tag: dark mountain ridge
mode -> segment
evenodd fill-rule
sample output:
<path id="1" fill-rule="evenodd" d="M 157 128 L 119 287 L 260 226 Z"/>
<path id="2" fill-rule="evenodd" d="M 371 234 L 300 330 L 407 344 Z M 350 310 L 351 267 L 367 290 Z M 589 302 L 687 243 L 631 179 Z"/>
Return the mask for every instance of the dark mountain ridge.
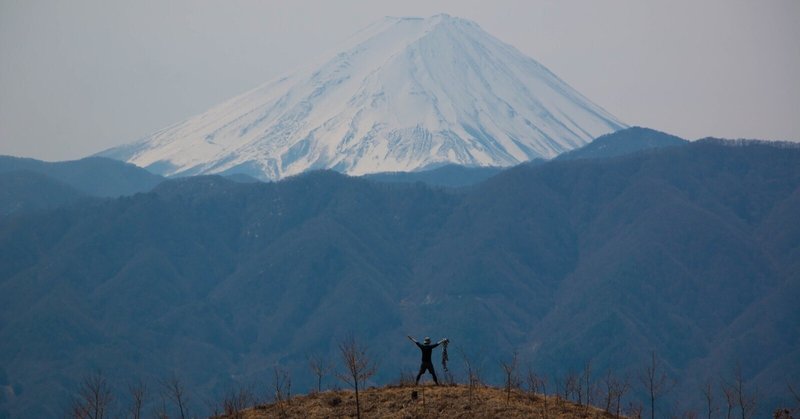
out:
<path id="1" fill-rule="evenodd" d="M 42 174 L 25 170 L 16 170 L 0 173 L 0 217 L 7 216 L 14 213 L 42 210 L 49 210 L 73 204 L 86 197 L 86 195 L 72 187 Z"/>
<path id="2" fill-rule="evenodd" d="M 148 191 L 163 180 L 162 176 L 155 175 L 134 165 L 102 157 L 88 157 L 80 160 L 59 162 L 47 162 L 33 159 L 8 156 L 0 156 L 0 174 L 15 171 L 24 171 L 36 173 L 47 176 L 56 181 L 67 185 L 87 195 L 99 197 L 115 197 Z"/>
<path id="3" fill-rule="evenodd" d="M 601 136 L 580 148 L 563 153 L 556 157 L 555 160 L 567 160 L 615 157 L 647 150 L 686 145 L 688 141 L 673 135 L 647 128 L 639 127 L 630 127 Z"/>
<path id="4" fill-rule="evenodd" d="M 134 375 L 151 381 L 177 371 L 198 394 L 217 394 L 233 384 L 266 378 L 276 363 L 290 370 L 297 389 L 310 386 L 305 357 L 313 352 L 333 358 L 337 340 L 351 332 L 380 352 L 382 366 L 375 380 L 383 383 L 416 366 L 416 353 L 403 338 L 407 334 L 451 337 L 454 349 L 484 360 L 488 379 L 498 380 L 497 361 L 515 350 L 540 371 L 559 376 L 591 360 L 599 377 L 607 370 L 634 378 L 653 350 L 664 360 L 666 371 L 681 383 L 671 395 L 699 407 L 699 383 L 724 376 L 739 362 L 748 386 L 758 386 L 766 410 L 789 400 L 785 385 L 800 376 L 800 332 L 797 328 L 800 267 L 800 150 L 755 144 L 734 147 L 707 141 L 608 159 L 557 161 L 537 166 L 525 165 L 502 172 L 466 191 L 441 190 L 420 184 L 384 184 L 327 172 L 310 173 L 276 183 L 239 184 L 217 176 L 166 181 L 148 193 L 0 221 L 0 366 L 17 392 L 3 400 L 3 409 L 15 416 L 59 415 L 59 402 L 69 395 L 81 375 L 98 367 L 121 384 Z M 52 395 L 53 403 L 41 404 L 43 394 Z"/>
<path id="5" fill-rule="evenodd" d="M 410 172 L 391 172 L 377 173 L 365 175 L 363 177 L 375 181 L 393 183 L 408 183 L 421 182 L 433 186 L 451 187 L 452 188 L 465 187 L 480 183 L 504 170 L 504 168 L 496 167 L 469 167 L 454 165 L 445 165 L 433 169 Z M 543 162 L 541 159 L 528 164 L 534 164 Z"/>

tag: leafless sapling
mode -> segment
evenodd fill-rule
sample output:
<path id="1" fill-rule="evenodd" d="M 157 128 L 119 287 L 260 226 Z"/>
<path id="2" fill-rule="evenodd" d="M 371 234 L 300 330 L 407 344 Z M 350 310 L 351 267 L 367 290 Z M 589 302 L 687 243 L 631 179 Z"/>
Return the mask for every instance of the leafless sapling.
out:
<path id="1" fill-rule="evenodd" d="M 643 407 L 640 403 L 631 401 L 626 408 L 626 415 L 631 418 L 638 419 L 642 418 Z"/>
<path id="2" fill-rule="evenodd" d="M 511 359 L 507 361 L 501 361 L 500 363 L 505 375 L 506 404 L 510 404 L 511 390 L 519 387 L 519 379 L 516 372 L 517 366 L 518 356 L 517 352 L 514 352 Z"/>
<path id="3" fill-rule="evenodd" d="M 621 403 L 622 397 L 626 394 L 630 387 L 629 381 L 627 376 L 620 378 L 617 377 L 609 370 L 603 380 L 606 391 L 604 402 L 605 402 L 605 411 L 610 414 L 614 414 L 619 419 L 621 412 Z"/>
<path id="4" fill-rule="evenodd" d="M 594 403 L 596 388 L 596 384 L 592 382 L 592 364 L 591 360 L 585 363 L 583 371 L 581 375 L 581 386 L 579 387 L 583 389 L 586 410 L 588 415 L 588 406 Z"/>
<path id="5" fill-rule="evenodd" d="M 255 404 L 255 397 L 253 392 L 248 388 L 240 385 L 237 389 L 230 392 L 224 397 L 222 408 L 225 416 L 234 419 L 240 419 L 244 418 L 244 412 L 246 408 Z"/>
<path id="6" fill-rule="evenodd" d="M 706 381 L 706 382 L 701 389 L 703 395 L 706 403 L 706 407 L 707 419 L 711 419 L 713 415 L 718 409 L 714 402 L 714 395 L 712 383 L 710 381 Z"/>
<path id="7" fill-rule="evenodd" d="M 722 390 L 726 401 L 727 407 L 726 419 L 731 419 L 734 406 L 736 405 L 736 401 L 735 388 L 732 386 L 727 384 L 723 381 L 721 385 Z"/>
<path id="8" fill-rule="evenodd" d="M 625 375 L 621 379 L 617 381 L 615 392 L 616 402 L 616 408 L 615 417 L 618 419 L 622 416 L 621 415 L 622 399 L 631 387 L 629 376 Z"/>
<path id="9" fill-rule="evenodd" d="M 656 356 L 654 350 L 651 354 L 651 360 L 644 368 L 640 376 L 640 380 L 649 396 L 651 419 L 655 419 L 655 401 L 661 396 L 672 388 L 673 383 L 663 370 L 661 363 Z"/>
<path id="10" fill-rule="evenodd" d="M 580 397 L 581 395 L 579 389 L 581 381 L 579 375 L 572 370 L 569 370 L 566 375 L 564 379 L 564 384 L 563 388 L 565 400 L 572 400 L 576 402 L 580 405 L 581 403 Z"/>
<path id="11" fill-rule="evenodd" d="M 291 398 L 291 378 L 288 371 L 278 366 L 274 366 L 273 371 L 273 386 L 275 402 L 280 406 L 285 402 L 283 401 L 290 402 Z"/>
<path id="12" fill-rule="evenodd" d="M 366 348 L 363 347 L 351 336 L 339 342 L 339 348 L 345 368 L 345 372 L 337 372 L 337 377 L 344 382 L 354 388 L 356 398 L 357 418 L 361 418 L 360 413 L 359 385 L 362 384 L 377 372 L 377 367 L 367 354 Z"/>
<path id="13" fill-rule="evenodd" d="M 548 417 L 547 392 L 546 380 L 544 376 L 539 376 L 529 364 L 525 378 L 528 389 L 530 398 L 535 401 L 536 394 L 541 392 L 543 403 L 543 410 L 542 415 L 545 419 Z"/>
<path id="14" fill-rule="evenodd" d="M 113 399 L 112 393 L 109 385 L 105 377 L 102 372 L 99 371 L 84 378 L 79 388 L 77 397 L 74 399 L 71 411 L 72 418 L 89 419 L 102 419 L 108 416 L 108 412 Z"/>
<path id="15" fill-rule="evenodd" d="M 145 383 L 141 381 L 136 381 L 138 382 L 128 384 L 128 392 L 131 398 L 130 414 L 132 419 L 141 419 L 144 402 L 147 392 L 147 388 Z"/>
<path id="16" fill-rule="evenodd" d="M 476 396 L 476 389 L 483 384 L 482 377 L 482 371 L 480 357 L 468 354 L 462 349 L 458 348 L 458 352 L 463 360 L 466 371 L 466 381 L 468 392 L 468 402 L 470 407 L 471 407 Z"/>
<path id="17" fill-rule="evenodd" d="M 180 418 L 185 419 L 188 415 L 188 403 L 186 390 L 183 384 L 177 376 L 174 374 L 170 377 L 162 382 L 167 398 L 170 399 L 177 409 Z"/>
<path id="18" fill-rule="evenodd" d="M 313 355 L 308 358 L 309 366 L 317 380 L 317 393 L 321 392 L 321 388 L 324 377 L 330 372 L 332 367 L 325 357 L 317 355 Z"/>
<path id="19" fill-rule="evenodd" d="M 753 416 L 755 412 L 757 403 L 757 396 L 755 392 L 749 393 L 745 387 L 745 381 L 742 372 L 741 366 L 737 364 L 734 373 L 735 398 L 741 414 L 741 419 L 747 419 Z"/>

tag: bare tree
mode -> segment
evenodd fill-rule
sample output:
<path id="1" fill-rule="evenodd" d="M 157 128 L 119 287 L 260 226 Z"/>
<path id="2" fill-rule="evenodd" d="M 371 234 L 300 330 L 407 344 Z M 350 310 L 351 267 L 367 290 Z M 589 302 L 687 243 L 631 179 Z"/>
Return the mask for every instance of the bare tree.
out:
<path id="1" fill-rule="evenodd" d="M 643 406 L 637 402 L 629 402 L 626 411 L 627 416 L 631 418 L 638 419 L 642 418 Z"/>
<path id="2" fill-rule="evenodd" d="M 162 382 L 167 398 L 169 398 L 175 406 L 181 419 L 185 419 L 188 415 L 188 411 L 187 396 L 185 388 L 179 378 L 174 374 L 170 377 Z"/>
<path id="3" fill-rule="evenodd" d="M 610 414 L 614 413 L 616 417 L 619 418 L 621 413 L 621 399 L 626 394 L 630 387 L 629 381 L 626 375 L 621 379 L 617 378 L 609 370 L 603 380 L 606 389 L 605 396 L 605 411 Z"/>
<path id="4" fill-rule="evenodd" d="M 594 397 L 596 390 L 596 385 L 591 381 L 592 368 L 592 364 L 591 360 L 585 363 L 583 371 L 581 375 L 581 387 L 585 395 L 586 412 L 588 412 L 588 406 L 594 403 Z"/>
<path id="5" fill-rule="evenodd" d="M 225 416 L 229 418 L 238 419 L 244 418 L 244 410 L 255 403 L 255 397 L 252 391 L 248 388 L 241 386 L 237 389 L 232 391 L 225 396 L 222 407 Z"/>
<path id="6" fill-rule="evenodd" d="M 342 341 L 339 345 L 340 352 L 345 366 L 346 371 L 341 373 L 337 373 L 337 377 L 344 382 L 353 387 L 355 391 L 357 410 L 357 418 L 360 418 L 359 384 L 363 384 L 367 380 L 377 371 L 377 366 L 369 357 L 366 352 L 366 349 L 357 343 L 354 337 L 350 336 Z"/>
<path id="7" fill-rule="evenodd" d="M 535 370 L 528 364 L 526 371 L 525 378 L 525 382 L 527 386 L 529 394 L 534 400 L 536 395 L 539 391 L 540 384 L 539 382 L 540 378 L 535 372 Z"/>
<path id="8" fill-rule="evenodd" d="M 467 374 L 468 398 L 469 405 L 471 408 L 475 395 L 475 389 L 483 383 L 481 376 L 481 364 L 476 359 L 460 349 L 458 350 L 464 362 Z"/>
<path id="9" fill-rule="evenodd" d="M 518 355 L 515 350 L 510 361 L 501 361 L 500 363 L 502 367 L 505 374 L 505 386 L 507 398 L 506 402 L 509 405 L 512 388 L 519 388 L 519 379 L 516 372 L 517 366 Z"/>
<path id="10" fill-rule="evenodd" d="M 330 363 L 324 357 L 316 355 L 311 355 L 308 359 L 309 366 L 313 373 L 317 379 L 317 393 L 321 392 L 321 385 L 324 377 L 330 372 L 332 367 Z"/>
<path id="11" fill-rule="evenodd" d="M 142 381 L 138 381 L 135 383 L 130 383 L 128 386 L 128 393 L 130 394 L 132 401 L 130 408 L 130 412 L 132 419 L 141 419 L 142 415 L 142 410 L 147 391 L 146 385 Z"/>
<path id="12" fill-rule="evenodd" d="M 570 369 L 565 377 L 563 389 L 564 393 L 564 399 L 568 400 L 572 399 L 580 405 L 581 401 L 579 400 L 581 396 L 581 392 L 579 389 L 581 380 L 578 374 L 571 370 Z"/>
<path id="13" fill-rule="evenodd" d="M 542 393 L 543 401 L 543 415 L 544 419 L 546 419 L 549 417 L 547 391 L 547 382 L 546 377 L 542 376 L 539 381 Z"/>
<path id="14" fill-rule="evenodd" d="M 662 395 L 671 389 L 673 384 L 664 371 L 662 371 L 662 367 L 654 352 L 651 352 L 651 362 L 645 367 L 640 376 L 640 379 L 642 383 L 649 395 L 650 405 L 651 419 L 655 419 L 655 401 Z"/>
<path id="15" fill-rule="evenodd" d="M 706 402 L 707 419 L 711 419 L 714 412 L 716 412 L 718 409 L 714 403 L 713 392 L 713 387 L 711 381 L 706 381 L 706 382 L 701 389 Z"/>
<path id="16" fill-rule="evenodd" d="M 288 371 L 276 365 L 273 369 L 274 375 L 273 386 L 275 402 L 280 404 L 291 399 L 291 378 Z"/>
<path id="17" fill-rule="evenodd" d="M 630 390 L 631 386 L 629 377 L 626 375 L 621 379 L 617 382 L 615 390 L 616 403 L 616 410 L 615 415 L 617 419 L 621 418 L 621 413 L 622 399 L 629 390 Z"/>
<path id="18" fill-rule="evenodd" d="M 733 408 L 736 404 L 736 400 L 735 389 L 733 386 L 728 385 L 723 381 L 721 385 L 723 393 L 725 397 L 727 405 L 727 410 L 726 419 L 731 419 Z"/>
<path id="19" fill-rule="evenodd" d="M 537 393 L 541 390 L 543 402 L 543 410 L 542 415 L 545 419 L 549 416 L 547 401 L 546 380 L 544 376 L 538 376 L 532 367 L 528 366 L 525 378 L 530 394 L 531 399 L 535 399 Z"/>
<path id="20" fill-rule="evenodd" d="M 72 418 L 89 419 L 102 419 L 107 417 L 109 409 L 113 399 L 110 387 L 103 373 L 99 371 L 89 376 L 84 378 L 79 388 L 77 397 L 74 399 L 71 411 Z"/>
<path id="21" fill-rule="evenodd" d="M 553 375 L 553 392 L 555 399 L 556 407 L 560 407 L 562 400 L 561 394 L 566 392 L 562 389 L 564 389 L 565 385 L 559 377 L 558 375 Z"/>
<path id="22" fill-rule="evenodd" d="M 734 372 L 734 379 L 735 399 L 740 409 L 741 419 L 749 419 L 755 412 L 757 401 L 757 397 L 755 393 L 756 392 L 750 393 L 745 389 L 745 384 L 740 365 L 738 363 Z"/>

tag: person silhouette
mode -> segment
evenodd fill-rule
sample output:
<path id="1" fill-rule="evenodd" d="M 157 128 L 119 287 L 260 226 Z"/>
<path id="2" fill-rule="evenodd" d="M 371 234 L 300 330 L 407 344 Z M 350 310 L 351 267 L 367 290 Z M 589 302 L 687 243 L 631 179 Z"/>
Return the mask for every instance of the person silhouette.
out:
<path id="1" fill-rule="evenodd" d="M 436 385 L 439 385 L 438 381 L 431 358 L 433 349 L 441 344 L 449 341 L 447 338 L 443 339 L 432 345 L 430 337 L 425 337 L 422 344 L 410 336 L 406 336 L 421 350 L 421 363 L 419 371 L 414 384 L 418 385 L 420 378 L 425 372 L 426 370 L 429 371 Z"/>

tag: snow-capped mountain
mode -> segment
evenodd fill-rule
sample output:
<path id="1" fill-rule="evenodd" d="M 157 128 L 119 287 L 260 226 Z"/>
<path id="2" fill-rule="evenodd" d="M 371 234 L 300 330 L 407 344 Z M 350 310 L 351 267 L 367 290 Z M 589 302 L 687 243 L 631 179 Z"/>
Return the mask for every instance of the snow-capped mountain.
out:
<path id="1" fill-rule="evenodd" d="M 409 171 L 449 163 L 470 166 L 508 166 L 535 158 L 549 158 L 583 145 L 600 135 L 625 127 L 617 119 L 575 91 L 539 63 L 485 32 L 474 22 L 443 14 L 427 18 L 386 18 L 355 34 L 338 53 L 314 65 L 256 88 L 189 119 L 159 131 L 136 142 L 105 151 L 101 155 L 127 161 L 167 176 L 221 173 L 245 173 L 264 179 L 276 179 L 314 169 L 332 169 L 353 175 L 391 171 Z"/>

